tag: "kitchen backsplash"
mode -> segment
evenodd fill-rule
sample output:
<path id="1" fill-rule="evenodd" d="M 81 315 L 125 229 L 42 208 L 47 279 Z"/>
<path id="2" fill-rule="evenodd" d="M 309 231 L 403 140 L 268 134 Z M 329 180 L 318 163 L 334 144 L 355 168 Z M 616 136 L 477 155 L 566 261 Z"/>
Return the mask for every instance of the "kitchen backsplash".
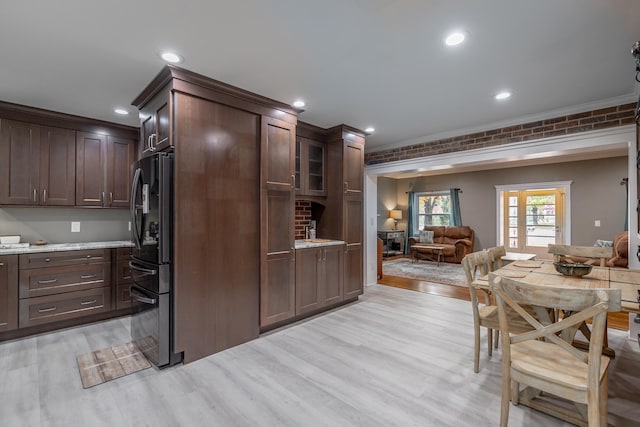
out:
<path id="1" fill-rule="evenodd" d="M 305 238 L 305 228 L 311 225 L 312 215 L 311 202 L 306 200 L 296 200 L 295 205 L 295 239 L 297 240 Z"/>
<path id="2" fill-rule="evenodd" d="M 21 241 L 32 243 L 38 240 L 44 240 L 50 243 L 70 243 L 103 241 L 130 240 L 129 223 L 129 211 L 125 209 L 89 209 L 67 208 L 9 208 L 5 207 L 0 209 L 0 235 L 21 235 Z M 80 222 L 80 232 L 71 232 L 72 222 Z"/>

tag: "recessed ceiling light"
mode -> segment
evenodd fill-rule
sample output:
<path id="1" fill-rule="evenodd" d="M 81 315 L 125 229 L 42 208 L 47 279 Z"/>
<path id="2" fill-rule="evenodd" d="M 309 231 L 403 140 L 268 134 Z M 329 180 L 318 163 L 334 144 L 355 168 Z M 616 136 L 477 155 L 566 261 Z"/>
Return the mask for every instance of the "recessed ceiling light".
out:
<path id="1" fill-rule="evenodd" d="M 375 128 L 373 127 L 367 127 L 365 130 L 365 132 L 370 134 L 374 132 L 375 132 Z"/>
<path id="2" fill-rule="evenodd" d="M 511 93 L 508 91 L 501 91 L 495 95 L 495 99 L 498 100 L 503 100 L 507 99 L 511 97 Z"/>
<path id="3" fill-rule="evenodd" d="M 167 51 L 160 54 L 161 58 L 167 62 L 174 63 L 178 63 L 183 61 L 182 57 L 175 53 Z"/>
<path id="4" fill-rule="evenodd" d="M 305 106 L 307 104 L 304 101 L 300 100 L 295 100 L 292 105 L 297 108 L 301 108 Z"/>
<path id="5" fill-rule="evenodd" d="M 128 115 L 129 113 L 128 111 L 122 108 L 117 108 L 113 111 L 117 114 L 122 115 Z"/>
<path id="6" fill-rule="evenodd" d="M 454 32 L 447 36 L 445 40 L 445 44 L 449 46 L 455 46 L 461 43 L 465 40 L 465 34 L 462 32 Z"/>

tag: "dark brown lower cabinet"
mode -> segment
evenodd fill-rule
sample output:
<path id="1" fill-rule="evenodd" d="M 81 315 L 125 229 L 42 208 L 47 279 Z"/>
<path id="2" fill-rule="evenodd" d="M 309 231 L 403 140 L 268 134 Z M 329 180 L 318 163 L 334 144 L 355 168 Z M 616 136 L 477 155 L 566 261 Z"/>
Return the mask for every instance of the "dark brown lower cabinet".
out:
<path id="1" fill-rule="evenodd" d="M 345 253 L 345 276 L 343 296 L 345 300 L 353 298 L 363 294 L 363 253 L 361 244 L 353 244 L 347 245 L 347 249 Z"/>
<path id="2" fill-rule="evenodd" d="M 18 255 L 6 255 L 0 257 L 0 332 L 16 329 L 18 324 L 17 314 L 18 306 Z"/>
<path id="3" fill-rule="evenodd" d="M 26 327 L 84 316 L 91 314 L 109 311 L 111 308 L 111 287 L 101 287 L 99 288 L 58 294 L 32 298 L 20 299 L 19 304 L 19 327 Z"/>
<path id="4" fill-rule="evenodd" d="M 106 312 L 112 310 L 111 249 L 93 249 L 87 250 L 23 254 L 19 256 L 18 293 L 16 300 L 18 307 L 18 326 L 21 328 L 87 316 L 92 314 Z"/>
<path id="5" fill-rule="evenodd" d="M 296 251 L 296 316 L 316 311 L 322 308 L 342 301 L 344 270 L 344 245 L 335 245 L 323 247 L 300 249 Z"/>

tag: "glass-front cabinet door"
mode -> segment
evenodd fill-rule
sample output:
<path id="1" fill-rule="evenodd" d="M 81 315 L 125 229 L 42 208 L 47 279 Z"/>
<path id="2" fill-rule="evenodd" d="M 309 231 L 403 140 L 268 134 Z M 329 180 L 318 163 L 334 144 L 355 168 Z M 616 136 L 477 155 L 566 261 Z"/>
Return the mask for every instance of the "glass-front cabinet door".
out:
<path id="1" fill-rule="evenodd" d="M 303 137 L 298 137 L 296 144 L 296 193 L 300 195 L 319 196 L 326 196 L 326 183 L 325 179 L 326 163 L 326 147 L 324 143 Z"/>

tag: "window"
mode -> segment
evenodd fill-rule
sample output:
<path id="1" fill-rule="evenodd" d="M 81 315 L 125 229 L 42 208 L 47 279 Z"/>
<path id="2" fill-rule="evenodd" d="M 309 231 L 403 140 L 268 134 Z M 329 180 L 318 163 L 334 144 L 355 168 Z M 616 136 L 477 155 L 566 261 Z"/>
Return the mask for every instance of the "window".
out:
<path id="1" fill-rule="evenodd" d="M 450 191 L 443 192 L 417 193 L 414 196 L 414 210 L 415 226 L 414 234 L 419 230 L 423 229 L 425 225 L 451 225 L 451 212 Z"/>

